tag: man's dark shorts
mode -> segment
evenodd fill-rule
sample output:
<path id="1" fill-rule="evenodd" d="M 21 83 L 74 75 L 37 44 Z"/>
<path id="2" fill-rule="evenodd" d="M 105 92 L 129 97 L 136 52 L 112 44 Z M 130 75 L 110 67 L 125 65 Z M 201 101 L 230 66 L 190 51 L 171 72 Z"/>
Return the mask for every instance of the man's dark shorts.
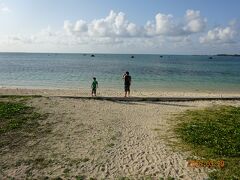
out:
<path id="1" fill-rule="evenodd" d="M 130 85 L 126 85 L 125 83 L 125 92 L 130 91 Z"/>

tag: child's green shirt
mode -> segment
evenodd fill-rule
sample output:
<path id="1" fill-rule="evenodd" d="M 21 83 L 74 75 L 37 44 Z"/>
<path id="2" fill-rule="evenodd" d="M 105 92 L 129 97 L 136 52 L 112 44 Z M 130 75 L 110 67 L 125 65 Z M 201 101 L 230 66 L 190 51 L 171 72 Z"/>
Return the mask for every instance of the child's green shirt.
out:
<path id="1" fill-rule="evenodd" d="M 92 88 L 95 89 L 97 88 L 98 83 L 95 79 L 92 84 Z"/>

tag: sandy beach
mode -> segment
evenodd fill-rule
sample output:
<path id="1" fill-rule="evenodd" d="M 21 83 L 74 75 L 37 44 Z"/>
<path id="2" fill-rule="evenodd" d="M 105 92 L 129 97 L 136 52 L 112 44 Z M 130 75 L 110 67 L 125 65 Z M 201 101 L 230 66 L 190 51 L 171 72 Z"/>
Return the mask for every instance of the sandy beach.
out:
<path id="1" fill-rule="evenodd" d="M 63 179 L 75 179 L 76 176 L 86 176 L 88 180 L 89 178 L 104 179 L 116 179 L 124 177 L 128 177 L 134 179 L 146 178 L 150 176 L 154 179 L 171 177 L 177 179 L 197 179 L 201 180 L 208 177 L 207 173 L 211 170 L 206 168 L 193 168 L 187 166 L 187 159 L 191 156 L 190 152 L 184 152 L 168 144 L 172 141 L 178 141 L 173 131 L 173 127 L 177 122 L 174 121 L 174 116 L 179 113 L 189 109 L 197 109 L 215 105 L 227 105 L 240 106 L 240 101 L 208 101 L 186 102 L 116 102 L 93 100 L 84 100 L 55 97 L 60 95 L 69 96 L 89 96 L 89 92 L 80 90 L 40 89 L 32 89 L 0 88 L 0 95 L 42 95 L 45 97 L 34 98 L 28 101 L 29 105 L 37 108 L 37 111 L 49 114 L 47 120 L 40 122 L 42 129 L 49 129 L 49 133 L 40 137 L 34 137 L 20 149 L 14 150 L 7 148 L 1 149 L 0 156 L 1 154 L 0 163 L 7 168 L 0 171 L 0 179 L 5 179 L 9 177 L 14 177 L 17 179 L 24 179 L 28 177 L 39 179 L 60 177 Z M 145 92 L 133 91 L 133 96 L 149 97 L 153 96 L 192 97 L 234 97 L 240 96 L 240 94 L 235 93 L 183 92 Z M 105 96 L 122 96 L 123 92 L 112 90 L 100 90 L 98 95 Z M 41 157 L 46 164 L 43 168 L 33 168 L 28 162 Z"/>
<path id="2" fill-rule="evenodd" d="M 130 1 L 70 1 L 42 0 L 34 1 L 0 0 L 0 170 L 0 180 L 205 180 L 240 179 L 240 28 L 240 0 L 216 1 L 201 0 L 188 2 L 178 0 Z"/>
<path id="3" fill-rule="evenodd" d="M 193 91 L 183 91 L 175 90 L 177 91 L 169 90 L 134 90 L 134 88 L 131 92 L 131 97 L 220 97 L 240 97 L 240 92 L 232 91 L 227 92 L 225 91 L 197 91 L 199 90 Z M 82 88 L 76 89 L 46 89 L 36 88 L 28 87 L 30 88 L 10 87 L 0 87 L 0 95 L 32 95 L 53 96 L 75 96 L 86 97 L 91 96 L 91 89 Z M 124 93 L 123 89 L 109 89 L 99 88 L 97 91 L 97 96 L 110 97 L 123 97 Z"/>

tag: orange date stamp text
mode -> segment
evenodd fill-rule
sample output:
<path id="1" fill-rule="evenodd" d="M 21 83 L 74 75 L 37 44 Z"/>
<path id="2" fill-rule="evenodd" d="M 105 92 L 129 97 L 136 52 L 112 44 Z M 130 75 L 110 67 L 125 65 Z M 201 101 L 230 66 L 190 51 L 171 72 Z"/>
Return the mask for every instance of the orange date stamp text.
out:
<path id="1" fill-rule="evenodd" d="M 223 168 L 224 166 L 224 160 L 188 160 L 187 163 L 188 161 L 188 165 L 186 166 L 190 167 L 199 168 L 203 167 L 214 168 Z"/>

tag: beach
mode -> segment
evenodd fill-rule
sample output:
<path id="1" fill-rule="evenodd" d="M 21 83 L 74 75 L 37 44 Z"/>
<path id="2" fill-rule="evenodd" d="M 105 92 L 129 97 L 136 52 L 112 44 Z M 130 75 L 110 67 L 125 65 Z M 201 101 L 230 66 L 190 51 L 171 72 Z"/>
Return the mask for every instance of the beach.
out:
<path id="1" fill-rule="evenodd" d="M 73 89 L 67 88 L 44 88 L 24 87 L 0 87 L 0 94 L 5 95 L 31 95 L 54 96 L 66 96 L 87 97 L 91 96 L 91 89 L 89 88 L 81 88 L 77 89 L 77 88 Z M 212 91 L 208 90 L 202 91 L 183 91 L 175 90 L 177 91 L 169 90 L 146 90 L 132 89 L 131 92 L 131 97 L 186 97 L 215 97 L 219 98 L 224 97 L 239 97 L 240 93 L 237 91 Z M 97 92 L 97 96 L 104 97 L 123 97 L 124 95 L 124 89 L 104 88 L 98 88 Z"/>
<path id="2" fill-rule="evenodd" d="M 191 157 L 191 152 L 181 150 L 171 144 L 178 141 L 178 137 L 174 134 L 173 127 L 177 123 L 174 119 L 175 115 L 190 109 L 199 109 L 216 105 L 227 105 L 240 106 L 240 101 L 205 101 L 183 102 L 130 102 L 118 101 L 114 102 L 97 100 L 90 100 L 62 98 L 56 96 L 89 96 L 90 92 L 86 90 L 50 89 L 32 89 L 0 88 L 0 95 L 42 95 L 43 97 L 33 98 L 27 102 L 31 107 L 36 107 L 39 112 L 49 114 L 48 118 L 44 121 L 40 121 L 41 129 L 49 129 L 49 133 L 38 137 L 34 137 L 21 148 L 17 150 L 13 150 L 6 147 L 1 150 L 1 157 L 0 159 L 2 166 L 9 167 L 1 170 L 0 178 L 13 177 L 17 179 L 22 179 L 29 177 L 38 179 L 43 178 L 53 178 L 60 177 L 63 179 L 73 179 L 80 175 L 88 178 L 105 179 L 116 179 L 126 177 L 137 179 L 151 177 L 155 179 L 171 177 L 177 179 L 203 179 L 208 177 L 207 173 L 212 170 L 207 168 L 198 168 L 188 167 L 188 158 Z M 221 97 L 240 97 L 239 93 L 220 93 L 222 94 L 191 92 L 143 92 L 133 91 L 131 96 L 138 97 L 153 97 L 157 96 L 168 97 Z M 118 97 L 123 96 L 123 92 L 114 89 L 109 90 L 99 91 L 101 96 Z M 40 158 L 46 166 L 39 168 L 34 168 L 26 162 L 31 162 Z"/>
<path id="3" fill-rule="evenodd" d="M 0 1 L 0 176 L 0 180 L 205 180 L 240 179 L 240 35 L 240 1 L 190 1 L 186 3 L 177 0 L 167 1 L 142 1 L 132 0 L 127 3 L 123 1 L 60 1 L 15 1 Z"/>

